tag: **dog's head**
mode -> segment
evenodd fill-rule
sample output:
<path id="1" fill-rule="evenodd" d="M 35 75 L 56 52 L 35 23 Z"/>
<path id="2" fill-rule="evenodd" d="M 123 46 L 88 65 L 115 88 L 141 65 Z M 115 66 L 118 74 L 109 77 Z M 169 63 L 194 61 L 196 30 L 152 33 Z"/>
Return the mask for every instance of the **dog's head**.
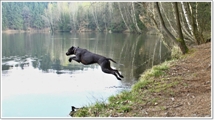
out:
<path id="1" fill-rule="evenodd" d="M 70 47 L 66 53 L 67 56 L 75 54 L 76 47 L 72 46 L 71 49 Z"/>

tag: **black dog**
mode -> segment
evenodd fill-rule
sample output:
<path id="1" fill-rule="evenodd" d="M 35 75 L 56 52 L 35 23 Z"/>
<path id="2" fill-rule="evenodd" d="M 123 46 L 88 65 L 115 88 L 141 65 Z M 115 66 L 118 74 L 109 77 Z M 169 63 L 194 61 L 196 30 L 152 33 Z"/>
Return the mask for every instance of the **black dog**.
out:
<path id="1" fill-rule="evenodd" d="M 87 65 L 95 63 L 98 63 L 101 67 L 103 72 L 110 74 L 111 74 L 115 75 L 118 80 L 122 80 L 120 79 L 124 77 L 118 72 L 118 70 L 113 69 L 110 67 L 110 63 L 109 59 L 110 60 L 115 63 L 116 63 L 115 61 L 110 58 L 107 58 L 103 56 L 96 54 L 92 53 L 89 51 L 88 50 L 77 47 L 72 46 L 68 51 L 66 54 L 67 56 L 72 55 L 74 54 L 75 56 L 69 58 L 69 62 L 72 62 L 70 61 L 74 60 L 78 62 L 81 62 L 82 64 Z M 118 76 L 119 74 L 119 78 Z"/>

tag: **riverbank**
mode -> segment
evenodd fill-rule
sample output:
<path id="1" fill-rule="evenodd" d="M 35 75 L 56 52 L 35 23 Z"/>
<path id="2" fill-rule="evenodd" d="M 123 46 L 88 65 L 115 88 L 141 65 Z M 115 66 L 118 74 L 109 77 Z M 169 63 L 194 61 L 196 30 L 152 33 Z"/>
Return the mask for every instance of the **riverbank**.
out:
<path id="1" fill-rule="evenodd" d="M 150 69 L 143 73 L 138 82 L 132 86 L 132 91 L 124 91 L 118 95 L 109 97 L 109 102 L 107 103 L 101 101 L 94 104 L 86 106 L 80 109 L 75 112 L 74 117 L 211 117 L 211 42 L 204 44 L 190 48 L 189 52 L 177 60 L 173 60 L 167 61 Z"/>

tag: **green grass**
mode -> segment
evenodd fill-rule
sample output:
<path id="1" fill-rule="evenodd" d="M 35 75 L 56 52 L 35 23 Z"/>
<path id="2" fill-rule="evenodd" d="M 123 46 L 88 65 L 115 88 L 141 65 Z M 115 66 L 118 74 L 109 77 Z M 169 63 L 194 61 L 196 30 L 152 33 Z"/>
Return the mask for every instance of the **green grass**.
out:
<path id="1" fill-rule="evenodd" d="M 88 113 L 88 109 L 87 108 L 83 108 L 81 109 L 73 115 L 75 116 L 73 117 L 78 117 L 76 116 L 81 117 L 87 117 Z"/>
<path id="2" fill-rule="evenodd" d="M 146 88 L 147 85 L 153 83 L 154 81 L 153 82 L 153 77 L 158 77 L 166 74 L 165 73 L 164 71 L 168 69 L 170 64 L 170 62 L 165 62 L 159 65 L 154 66 L 150 69 L 149 69 L 142 74 L 140 78 L 139 82 L 138 82 L 132 87 L 133 91 L 137 91 L 140 90 L 144 88 Z"/>
<path id="3" fill-rule="evenodd" d="M 182 53 L 179 47 L 178 46 L 174 46 L 172 49 L 171 55 L 172 59 L 178 59 L 182 57 Z"/>
<path id="4" fill-rule="evenodd" d="M 140 79 L 140 80 L 145 79 L 147 79 L 153 77 L 158 77 L 164 74 L 163 70 L 164 71 L 167 70 L 169 67 L 170 62 L 168 61 L 165 62 L 159 65 L 154 66 L 150 69 L 149 69 L 145 72 L 143 73 Z"/>
<path id="5" fill-rule="evenodd" d="M 131 109 L 131 106 L 128 105 L 124 105 L 119 108 L 121 109 L 116 110 L 120 113 L 122 113 L 131 111 L 132 107 Z"/>

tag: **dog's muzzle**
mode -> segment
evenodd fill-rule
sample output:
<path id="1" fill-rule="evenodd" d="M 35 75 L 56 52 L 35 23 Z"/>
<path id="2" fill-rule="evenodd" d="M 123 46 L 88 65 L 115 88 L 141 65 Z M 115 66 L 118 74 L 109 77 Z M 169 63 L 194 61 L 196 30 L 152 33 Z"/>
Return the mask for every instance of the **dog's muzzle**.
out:
<path id="1" fill-rule="evenodd" d="M 67 56 L 70 55 L 68 52 L 66 54 Z"/>

